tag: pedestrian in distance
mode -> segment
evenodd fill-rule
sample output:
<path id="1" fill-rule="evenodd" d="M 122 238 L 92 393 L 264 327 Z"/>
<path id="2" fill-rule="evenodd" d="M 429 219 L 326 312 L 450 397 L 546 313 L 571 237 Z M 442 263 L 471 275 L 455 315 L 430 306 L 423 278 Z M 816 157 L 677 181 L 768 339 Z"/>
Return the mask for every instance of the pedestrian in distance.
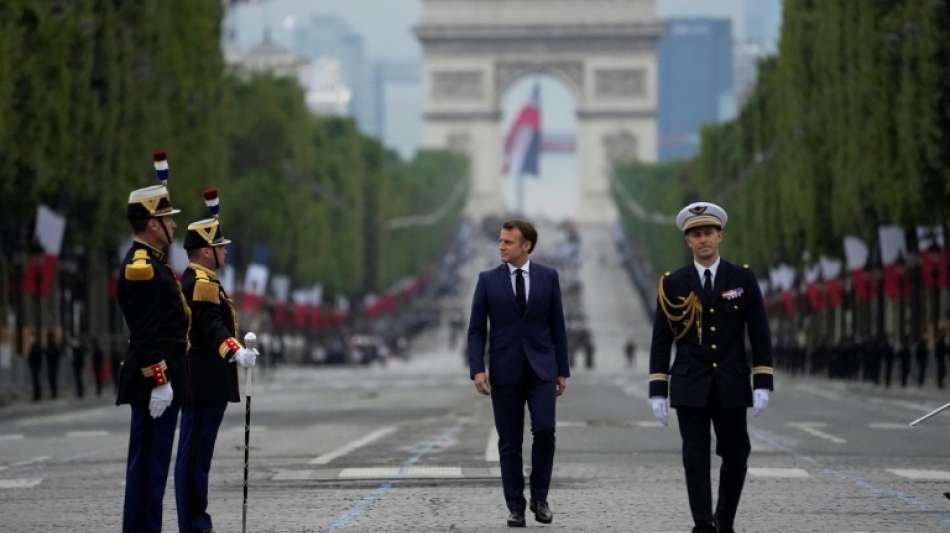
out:
<path id="1" fill-rule="evenodd" d="M 879 358 L 883 360 L 884 376 L 884 383 L 886 388 L 890 388 L 892 380 L 892 376 L 895 357 L 895 353 L 887 335 L 883 334 L 879 336 L 877 348 L 879 354 Z"/>
<path id="2" fill-rule="evenodd" d="M 168 164 L 163 153 L 155 153 L 155 165 L 161 184 L 132 191 L 127 203 L 127 216 L 135 237 L 119 268 L 117 299 L 129 331 L 128 351 L 120 370 L 117 404 L 130 406 L 131 416 L 122 527 L 123 533 L 157 533 L 161 531 L 163 500 L 180 406 L 188 403 L 189 387 L 186 356 L 191 315 L 179 284 L 166 258 L 177 226 L 171 217 L 179 212 L 172 204 L 165 180 L 168 176 Z"/>
<path id="3" fill-rule="evenodd" d="M 72 354 L 72 372 L 74 381 L 75 391 L 77 398 L 83 398 L 85 389 L 84 378 L 83 374 L 85 367 L 86 353 L 84 344 L 82 338 L 75 338 L 72 342 L 71 350 Z"/>
<path id="4" fill-rule="evenodd" d="M 94 339 L 92 342 L 92 366 L 93 374 L 96 390 L 96 396 L 101 397 L 103 385 L 104 360 L 105 356 L 98 339 Z"/>
<path id="5" fill-rule="evenodd" d="M 511 220 L 504 223 L 499 233 L 498 247 L 502 265 L 479 274 L 472 302 L 467 345 L 471 378 L 478 392 L 491 397 L 496 429 L 499 437 L 498 445 L 504 495 L 509 512 L 508 527 L 526 527 L 522 449 L 525 403 L 529 410 L 533 438 L 530 483 L 530 508 L 538 522 L 546 524 L 553 522 L 553 514 L 547 500 L 551 479 L 555 449 L 555 415 L 556 399 L 564 394 L 570 374 L 565 324 L 558 273 L 555 269 L 529 260 L 539 239 L 534 225 L 522 220 Z M 488 367 L 485 361 L 486 344 L 488 348 Z"/>
<path id="6" fill-rule="evenodd" d="M 42 371 L 44 350 L 39 335 L 37 335 L 32 342 L 28 357 L 28 362 L 31 375 L 32 389 L 33 393 L 32 398 L 33 402 L 39 402 L 42 398 Z"/>
<path id="7" fill-rule="evenodd" d="M 624 347 L 624 354 L 626 362 L 626 366 L 630 368 L 634 367 L 635 363 L 635 352 L 636 348 L 633 339 L 628 339 Z"/>
<path id="8" fill-rule="evenodd" d="M 238 319 L 234 302 L 224 289 L 218 276 L 218 270 L 224 266 L 230 241 L 223 237 L 218 216 L 220 202 L 216 188 L 204 192 L 204 198 L 212 217 L 189 224 L 183 245 L 189 256 L 189 264 L 182 276 L 182 290 L 191 311 L 192 321 L 188 356 L 192 394 L 190 405 L 182 406 L 178 448 L 175 470 L 175 490 L 180 533 L 213 533 L 213 520 L 207 509 L 209 500 L 208 492 L 210 473 L 217 435 L 228 403 L 240 401 L 236 365 L 249 368 L 256 364 L 256 353 L 238 342 Z"/>
<path id="9" fill-rule="evenodd" d="M 937 382 L 938 388 L 943 389 L 947 370 L 947 361 L 950 356 L 950 351 L 948 339 L 950 336 L 950 327 L 944 327 L 943 332 L 938 332 L 937 339 L 935 343 L 934 352 L 936 362 L 937 374 Z"/>
<path id="10" fill-rule="evenodd" d="M 51 332 L 48 334 L 45 355 L 45 360 L 48 380 L 51 396 L 55 400 L 58 396 L 58 388 L 59 368 L 62 352 L 58 344 L 55 332 Z"/>
<path id="11" fill-rule="evenodd" d="M 926 380 L 926 374 L 928 363 L 930 356 L 930 352 L 927 339 L 927 336 L 922 335 L 918 340 L 915 352 L 917 367 L 917 381 L 918 387 L 923 387 Z"/>
<path id="12" fill-rule="evenodd" d="M 897 359 L 899 360 L 900 366 L 901 387 L 906 388 L 911 371 L 911 357 L 910 340 L 905 334 L 901 341 L 900 347 L 897 353 Z"/>
<path id="13" fill-rule="evenodd" d="M 666 273 L 660 280 L 650 356 L 649 396 L 654 416 L 667 425 L 670 405 L 677 410 L 689 504 L 694 524 L 693 533 L 731 533 L 744 484 L 751 447 L 747 427 L 747 408 L 752 407 L 754 415 L 759 415 L 766 409 L 773 386 L 773 370 L 769 326 L 759 286 L 748 265 L 737 266 L 720 258 L 720 247 L 728 217 L 722 207 L 706 202 L 696 202 L 682 209 L 676 219 L 677 228 L 684 233 L 686 244 L 692 253 L 693 261 L 673 273 Z M 710 474 L 711 424 L 716 433 L 716 454 L 722 458 L 717 505 L 713 510 Z M 745 346 L 746 331 L 752 349 L 750 366 Z M 670 366 L 671 348 L 676 342 L 676 358 Z"/>

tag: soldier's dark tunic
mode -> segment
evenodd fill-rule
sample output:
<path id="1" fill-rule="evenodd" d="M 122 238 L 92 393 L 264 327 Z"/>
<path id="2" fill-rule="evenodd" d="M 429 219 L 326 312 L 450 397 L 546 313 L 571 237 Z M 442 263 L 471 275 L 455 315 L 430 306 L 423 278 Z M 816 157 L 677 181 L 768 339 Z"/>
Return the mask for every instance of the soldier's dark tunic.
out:
<path id="1" fill-rule="evenodd" d="M 691 510 L 697 527 L 693 531 L 715 531 L 717 521 L 722 532 L 731 531 L 745 476 L 750 447 L 746 421 L 746 408 L 753 406 L 753 389 L 773 389 L 773 376 L 770 334 L 763 301 L 757 281 L 749 269 L 720 260 L 714 280 L 712 295 L 704 298 L 700 278 L 693 263 L 662 278 L 651 347 L 649 397 L 669 397 L 671 406 L 677 409 L 683 444 L 683 457 Z M 717 438 L 716 453 L 723 458 L 717 509 L 712 511 L 710 481 L 710 422 L 715 427 Z M 752 350 L 750 363 L 745 344 L 747 330 Z M 676 358 L 670 366 L 671 348 L 676 342 Z"/>
<path id="2" fill-rule="evenodd" d="M 193 400 L 195 405 L 213 405 L 240 401 L 238 386 L 237 365 L 229 361 L 232 350 L 228 346 L 228 339 L 236 340 L 238 333 L 237 316 L 233 302 L 224 290 L 214 272 L 191 263 L 182 276 L 182 289 L 192 313 L 191 344 L 190 357 L 193 388 Z"/>
<path id="3" fill-rule="evenodd" d="M 124 259 L 117 285 L 117 298 L 129 330 L 129 342 L 127 354 L 120 371 L 117 404 L 138 404 L 147 406 L 151 391 L 156 385 L 154 380 L 144 375 L 150 366 L 164 362 L 167 366 L 165 373 L 174 391 L 176 404 L 186 403 L 188 396 L 187 378 L 188 365 L 186 360 L 190 312 L 179 284 L 172 270 L 165 262 L 164 253 L 136 239 Z"/>
<path id="4" fill-rule="evenodd" d="M 188 402 L 189 392 L 187 349 L 190 312 L 179 285 L 162 252 L 146 243 L 135 240 L 120 269 L 117 296 L 130 333 L 127 355 L 120 370 L 117 404 L 130 404 L 132 410 L 123 519 L 123 532 L 144 533 L 161 530 L 162 503 L 180 404 Z M 152 418 L 148 410 L 151 390 L 167 382 L 171 384 L 174 396 L 172 405 L 158 418 Z"/>
<path id="5" fill-rule="evenodd" d="M 193 394 L 192 405 L 183 409 L 175 474 L 177 507 L 180 533 L 211 530 L 213 526 L 211 517 L 207 511 L 209 474 L 217 435 L 228 402 L 239 402 L 237 366 L 231 359 L 237 344 L 238 323 L 233 303 L 219 282 L 214 271 L 192 262 L 182 276 L 183 292 L 192 311 L 191 348 L 189 353 Z"/>

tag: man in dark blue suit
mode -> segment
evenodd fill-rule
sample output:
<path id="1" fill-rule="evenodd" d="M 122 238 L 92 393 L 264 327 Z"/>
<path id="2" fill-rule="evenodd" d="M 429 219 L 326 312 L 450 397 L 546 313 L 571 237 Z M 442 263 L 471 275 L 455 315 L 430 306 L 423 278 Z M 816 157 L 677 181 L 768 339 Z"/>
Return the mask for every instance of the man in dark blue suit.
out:
<path id="1" fill-rule="evenodd" d="M 564 319 L 557 270 L 528 260 L 537 242 L 537 231 L 527 221 L 513 220 L 503 224 L 499 239 L 499 252 L 503 264 L 493 269 L 480 273 L 474 294 L 468 333 L 468 354 L 471 376 L 479 393 L 491 396 L 496 428 L 499 436 L 499 455 L 505 499 L 510 513 L 507 523 L 511 527 L 525 527 L 525 507 L 522 450 L 525 402 L 529 407 L 533 435 L 530 509 L 540 523 L 551 523 L 553 515 L 547 503 L 555 446 L 555 401 L 565 391 L 569 370 Z M 485 363 L 486 340 L 488 344 L 488 372 Z"/>

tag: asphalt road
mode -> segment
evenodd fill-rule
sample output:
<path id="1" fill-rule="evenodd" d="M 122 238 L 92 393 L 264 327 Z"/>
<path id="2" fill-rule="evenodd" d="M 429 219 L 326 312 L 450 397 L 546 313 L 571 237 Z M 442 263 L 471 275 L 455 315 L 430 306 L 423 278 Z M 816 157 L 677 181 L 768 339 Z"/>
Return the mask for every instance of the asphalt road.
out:
<path id="1" fill-rule="evenodd" d="M 262 378 L 255 389 L 252 437 L 249 531 L 259 532 L 357 531 L 366 532 L 504 531 L 504 510 L 489 400 L 474 393 L 458 347 L 449 350 L 446 330 L 427 335 L 409 361 L 368 368 L 283 368 Z M 907 422 L 945 401 L 939 394 L 888 391 L 821 380 L 797 380 L 778 375 L 770 408 L 750 422 L 754 450 L 736 529 L 747 532 L 950 532 L 950 503 L 941 494 L 950 489 L 949 416 L 939 416 L 923 427 L 909 430 Z M 528 525 L 558 531 L 686 532 L 691 528 L 676 427 L 662 427 L 652 419 L 646 397 L 646 358 L 649 324 L 609 252 L 603 259 L 586 263 L 581 274 L 587 288 L 585 303 L 599 345 L 595 369 L 578 368 L 558 406 L 557 455 L 550 501 L 556 517 L 552 526 Z M 120 526 L 129 408 L 88 402 L 77 406 L 64 401 L 43 407 L 15 406 L 0 411 L 0 531 L 118 531 Z M 218 532 L 240 531 L 243 451 L 243 405 L 232 404 L 225 417 L 213 467 L 210 508 Z M 636 367 L 625 368 L 620 347 L 629 334 L 641 341 Z M 165 500 L 165 531 L 177 530 L 171 474 Z M 602 246 L 606 234 L 585 234 L 585 246 Z"/>

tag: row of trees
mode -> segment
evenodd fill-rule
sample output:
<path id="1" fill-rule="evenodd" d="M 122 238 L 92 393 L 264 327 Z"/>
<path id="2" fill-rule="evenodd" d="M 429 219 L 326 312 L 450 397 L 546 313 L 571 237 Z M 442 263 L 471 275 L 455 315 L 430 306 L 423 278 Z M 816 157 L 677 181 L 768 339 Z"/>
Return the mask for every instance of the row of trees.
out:
<path id="1" fill-rule="evenodd" d="M 421 152 L 408 163 L 358 131 L 351 119 L 311 115 L 296 81 L 265 76 L 246 78 L 227 72 L 220 49 L 222 4 L 219 0 L 143 0 L 139 2 L 11 0 L 0 3 L 0 277 L 3 281 L 3 303 L 11 306 L 17 296 L 20 271 L 35 246 L 32 233 L 37 205 L 46 204 L 67 219 L 63 257 L 73 257 L 85 289 L 73 291 L 92 300 L 105 299 L 107 272 L 115 266 L 117 246 L 130 235 L 124 215 L 128 191 L 155 183 L 150 157 L 154 148 L 167 151 L 171 168 L 170 187 L 174 203 L 184 211 L 178 218 L 180 236 L 187 222 L 206 217 L 200 190 L 215 186 L 221 190 L 223 230 L 236 244 L 231 256 L 241 271 L 258 244 L 272 248 L 271 272 L 289 273 L 297 286 L 321 283 L 328 298 L 338 294 L 353 296 L 379 291 L 431 261 L 445 245 L 461 211 L 467 177 L 466 162 L 458 156 L 440 151 Z M 453 203 L 441 218 L 401 225 L 388 223 L 400 217 L 437 212 L 449 198 Z"/>
<path id="2" fill-rule="evenodd" d="M 950 3 L 938 0 L 903 0 L 835 1 L 787 0 L 784 5 L 783 23 L 778 54 L 760 63 L 757 86 L 735 120 L 703 129 L 701 153 L 693 160 L 660 165 L 627 164 L 617 168 L 615 187 L 621 207 L 628 196 L 664 214 L 673 214 L 690 200 L 704 199 L 722 204 L 733 216 L 728 229 L 728 254 L 738 261 L 751 263 L 762 277 L 778 261 L 801 265 L 804 250 L 814 259 L 821 254 L 842 257 L 842 236 L 855 235 L 873 243 L 880 223 L 946 225 L 950 216 L 950 55 Z M 624 223 L 631 234 L 637 236 L 657 272 L 684 263 L 684 248 L 676 230 L 624 209 Z"/>

